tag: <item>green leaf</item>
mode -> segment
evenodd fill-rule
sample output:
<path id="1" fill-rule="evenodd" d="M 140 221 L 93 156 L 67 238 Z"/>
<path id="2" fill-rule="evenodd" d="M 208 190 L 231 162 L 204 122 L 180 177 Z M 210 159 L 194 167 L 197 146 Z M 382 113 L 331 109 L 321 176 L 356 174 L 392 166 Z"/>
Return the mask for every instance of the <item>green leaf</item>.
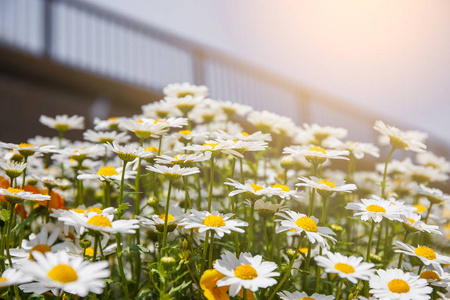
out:
<path id="1" fill-rule="evenodd" d="M 143 245 L 141 244 L 137 244 L 139 245 L 132 245 L 129 247 L 131 251 L 139 252 L 144 253 L 150 253 L 150 250 Z"/>
<path id="2" fill-rule="evenodd" d="M 15 226 L 11 231 L 11 233 L 15 232 L 19 230 L 25 226 L 29 223 L 33 221 L 33 220 L 38 216 L 34 214 L 34 215 L 31 216 L 27 218 L 27 219 L 20 223 Z"/>
<path id="3" fill-rule="evenodd" d="M 121 216 L 123 215 L 125 211 L 128 207 L 129 205 L 130 207 L 129 203 L 125 203 L 127 202 L 120 204 L 115 214 L 120 217 Z"/>
<path id="4" fill-rule="evenodd" d="M 184 282 L 179 285 L 175 287 L 172 287 L 170 290 L 168 294 L 172 296 L 174 294 L 177 292 L 178 292 L 188 287 L 191 283 L 191 281 L 187 282 Z"/>
<path id="5" fill-rule="evenodd" d="M 1 216 L 0 216 L 3 221 L 6 222 L 10 219 L 9 218 L 10 212 L 8 210 L 4 209 L 2 209 L 1 214 Z"/>

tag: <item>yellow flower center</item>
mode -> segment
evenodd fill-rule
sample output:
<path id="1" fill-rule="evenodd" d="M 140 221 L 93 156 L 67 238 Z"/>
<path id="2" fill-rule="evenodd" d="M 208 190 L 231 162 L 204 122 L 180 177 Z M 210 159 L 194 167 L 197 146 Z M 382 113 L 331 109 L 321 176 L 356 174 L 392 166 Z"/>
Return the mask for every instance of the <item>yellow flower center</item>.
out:
<path id="1" fill-rule="evenodd" d="M 405 293 L 409 292 L 410 288 L 409 284 L 405 281 L 401 279 L 393 279 L 388 283 L 388 287 L 391 292 L 396 293 Z"/>
<path id="2" fill-rule="evenodd" d="M 3 282 L 7 281 L 7 278 L 3 277 L 0 277 L 0 282 Z"/>
<path id="3" fill-rule="evenodd" d="M 86 247 L 85 254 L 88 256 L 93 256 L 94 252 L 94 249 L 92 247 L 88 247 L 87 249 Z"/>
<path id="4" fill-rule="evenodd" d="M 111 117 L 106 120 L 108 121 L 115 121 L 119 118 L 117 117 Z"/>
<path id="5" fill-rule="evenodd" d="M 179 132 L 179 133 L 184 135 L 187 136 L 191 134 L 191 130 L 182 130 L 180 131 Z"/>
<path id="6" fill-rule="evenodd" d="M 51 251 L 51 247 L 45 244 L 40 244 L 36 245 L 30 250 L 29 257 L 30 260 L 35 260 L 32 254 L 33 251 L 37 251 L 43 254 L 44 254 Z"/>
<path id="7" fill-rule="evenodd" d="M 279 188 L 286 192 L 289 192 L 290 190 L 290 188 L 288 186 L 279 184 L 276 184 L 271 187 L 273 188 Z"/>
<path id="8" fill-rule="evenodd" d="M 426 259 L 433 260 L 437 258 L 436 254 L 433 249 L 425 246 L 418 246 L 414 251 L 415 254 L 419 256 L 425 257 Z"/>
<path id="9" fill-rule="evenodd" d="M 104 227 L 112 227 L 112 225 L 110 221 L 107 217 L 98 215 L 91 217 L 87 222 L 87 224 L 95 226 Z"/>
<path id="10" fill-rule="evenodd" d="M 168 122 L 165 120 L 156 120 L 155 119 L 154 124 L 158 124 Z"/>
<path id="11" fill-rule="evenodd" d="M 85 213 L 85 210 L 80 208 L 76 208 L 78 209 L 73 209 L 74 212 L 79 213 Z"/>
<path id="12" fill-rule="evenodd" d="M 202 221 L 203 225 L 211 227 L 221 227 L 225 226 L 225 222 L 223 218 L 221 216 L 211 215 L 209 216 L 208 216 Z"/>
<path id="13" fill-rule="evenodd" d="M 326 179 L 318 181 L 318 184 L 323 184 L 329 186 L 331 188 L 335 188 L 336 186 L 333 181 Z"/>
<path id="14" fill-rule="evenodd" d="M 245 137 L 248 137 L 250 135 L 248 133 L 244 131 L 245 132 L 241 132 L 241 135 Z"/>
<path id="15" fill-rule="evenodd" d="M 235 276 L 241 279 L 245 280 L 249 280 L 253 279 L 257 277 L 257 271 L 251 266 L 247 264 L 244 264 L 237 267 L 234 272 Z"/>
<path id="16" fill-rule="evenodd" d="M 114 167 L 110 166 L 103 166 L 97 173 L 97 175 L 105 176 L 109 176 L 118 175 L 118 173 Z"/>
<path id="17" fill-rule="evenodd" d="M 367 211 L 379 213 L 380 212 L 386 212 L 386 210 L 382 207 L 378 205 L 372 205 L 374 204 L 367 206 L 366 209 Z"/>
<path id="18" fill-rule="evenodd" d="M 421 213 L 426 211 L 427 209 L 424 205 L 416 204 L 417 205 L 412 206 L 416 208 L 418 213 Z"/>
<path id="19" fill-rule="evenodd" d="M 408 147 L 408 144 L 403 141 L 397 137 L 389 135 L 390 140 L 390 144 L 394 147 L 398 149 L 404 149 Z"/>
<path id="20" fill-rule="evenodd" d="M 307 297 L 303 297 L 298 300 L 315 300 L 315 298 Z"/>
<path id="21" fill-rule="evenodd" d="M 75 281 L 79 278 L 75 270 L 69 265 L 63 264 L 59 264 L 51 269 L 48 274 L 48 277 L 55 281 L 57 281 L 63 283 L 67 283 Z"/>
<path id="22" fill-rule="evenodd" d="M 168 214 L 168 220 L 167 222 L 169 223 L 175 220 L 175 216 L 174 218 L 171 214 Z M 165 221 L 165 214 L 161 214 L 159 217 L 161 220 Z"/>
<path id="23" fill-rule="evenodd" d="M 25 143 L 21 143 L 17 146 L 20 148 L 28 148 L 34 145 L 32 144 Z"/>
<path id="24" fill-rule="evenodd" d="M 316 222 L 311 218 L 306 216 L 303 217 L 299 218 L 295 221 L 295 222 L 297 226 L 307 231 L 312 232 L 317 232 L 318 230 Z"/>
<path id="25" fill-rule="evenodd" d="M 415 220 L 410 218 L 407 218 L 410 223 L 413 224 L 415 223 Z"/>
<path id="26" fill-rule="evenodd" d="M 194 94 L 193 92 L 186 91 L 182 91 L 184 92 L 179 92 L 177 95 L 178 98 L 183 98 L 187 96 L 192 96 L 193 98 Z"/>
<path id="27" fill-rule="evenodd" d="M 428 280 L 432 280 L 441 281 L 440 277 L 439 276 L 436 272 L 429 270 L 425 270 L 427 271 L 422 272 L 420 276 L 422 278 Z"/>
<path id="28" fill-rule="evenodd" d="M 262 190 L 264 187 L 263 186 L 251 183 L 252 184 L 250 184 L 254 191 L 256 192 Z"/>
<path id="29" fill-rule="evenodd" d="M 158 152 L 158 148 L 153 146 L 150 146 L 144 149 L 146 150 L 143 151 L 150 152 Z"/>
<path id="30" fill-rule="evenodd" d="M 24 191 L 23 189 L 8 187 L 7 190 L 11 193 L 18 194 L 16 193 L 24 192 Z"/>
<path id="31" fill-rule="evenodd" d="M 334 268 L 339 271 L 347 274 L 352 273 L 356 272 L 355 271 L 354 267 L 348 264 L 342 263 L 338 263 L 336 264 L 335 264 Z"/>
<path id="32" fill-rule="evenodd" d="M 306 255 L 308 251 L 308 248 L 306 247 L 302 247 L 298 249 L 299 253 L 304 254 Z"/>
<path id="33" fill-rule="evenodd" d="M 104 211 L 103 210 L 97 207 L 92 207 L 94 208 L 90 208 L 85 211 L 85 213 L 94 212 L 98 214 L 100 214 Z"/>
<path id="34" fill-rule="evenodd" d="M 217 143 L 212 142 L 210 143 L 206 143 L 202 145 L 205 146 L 211 146 L 212 149 L 216 149 L 214 148 L 219 144 Z"/>
<path id="35" fill-rule="evenodd" d="M 326 154 L 325 148 L 324 150 L 322 147 L 311 147 L 307 150 L 312 151 L 319 152 L 325 154 Z"/>

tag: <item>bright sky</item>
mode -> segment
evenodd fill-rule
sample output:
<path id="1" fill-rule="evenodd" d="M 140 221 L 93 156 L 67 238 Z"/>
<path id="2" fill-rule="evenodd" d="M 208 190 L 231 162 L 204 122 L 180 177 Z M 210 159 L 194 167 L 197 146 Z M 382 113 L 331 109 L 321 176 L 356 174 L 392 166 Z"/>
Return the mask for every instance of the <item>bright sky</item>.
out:
<path id="1" fill-rule="evenodd" d="M 281 1 L 261 0 L 207 0 L 176 0 L 155 1 L 151 0 L 90 0 L 195 41 L 208 45 L 295 80 L 347 100 L 342 105 L 357 105 L 373 112 L 399 121 L 410 129 L 420 129 L 431 133 L 450 145 L 450 102 L 448 98 L 450 94 L 450 1 L 438 0 L 432 2 L 416 0 L 377 1 L 373 0 L 285 0 Z"/>

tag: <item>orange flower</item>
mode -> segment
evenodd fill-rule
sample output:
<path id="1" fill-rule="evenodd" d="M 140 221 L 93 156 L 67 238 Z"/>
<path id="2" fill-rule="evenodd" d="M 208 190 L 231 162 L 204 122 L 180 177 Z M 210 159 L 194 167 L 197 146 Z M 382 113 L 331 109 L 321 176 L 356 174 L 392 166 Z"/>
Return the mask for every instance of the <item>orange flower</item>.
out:
<path id="1" fill-rule="evenodd" d="M 60 196 L 60 194 L 52 190 L 50 195 L 51 197 L 49 205 L 50 212 L 52 212 L 53 209 L 64 209 L 65 207 L 65 203 L 64 199 Z M 44 201 L 36 201 L 38 204 L 46 207 L 47 206 L 47 202 L 46 200 Z M 42 194 L 48 194 L 48 191 L 46 190 L 42 190 Z"/>
<path id="2" fill-rule="evenodd" d="M 201 277 L 200 282 L 201 287 L 204 292 L 204 296 L 209 300 L 229 300 L 230 298 L 227 292 L 229 290 L 229 286 L 217 287 L 217 281 L 218 281 L 226 276 L 214 269 L 205 270 L 205 271 Z M 247 289 L 247 298 L 250 300 L 254 300 L 253 293 Z M 239 293 L 239 297 L 243 298 L 243 288 Z"/>

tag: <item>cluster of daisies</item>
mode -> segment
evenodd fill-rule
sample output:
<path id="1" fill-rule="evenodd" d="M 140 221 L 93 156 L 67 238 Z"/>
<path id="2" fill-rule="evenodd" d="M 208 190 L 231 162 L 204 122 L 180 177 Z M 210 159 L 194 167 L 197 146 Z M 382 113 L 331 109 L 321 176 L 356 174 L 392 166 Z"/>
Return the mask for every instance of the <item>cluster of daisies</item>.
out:
<path id="1" fill-rule="evenodd" d="M 85 129 L 84 118 L 77 116 L 41 116 L 40 123 L 56 130 L 56 137 L 35 137 L 19 144 L 0 142 L 0 223 L 1 227 L 0 250 L 0 299 L 36 299 L 84 297 L 90 298 L 161 299 L 206 299 L 211 300 L 240 299 L 447 299 L 449 283 L 450 197 L 437 187 L 444 187 L 450 171 L 450 162 L 425 150 L 427 135 L 416 131 L 403 131 L 377 120 L 374 129 L 380 134 L 379 143 L 387 149 L 379 165 L 380 149 L 373 144 L 346 140 L 347 129 L 311 124 L 297 126 L 288 118 L 235 103 L 210 99 L 206 87 L 185 83 L 167 85 L 164 100 L 143 106 L 141 115 L 94 120 L 93 128 L 83 132 L 84 141 L 70 141 L 64 138 L 66 131 Z"/>

